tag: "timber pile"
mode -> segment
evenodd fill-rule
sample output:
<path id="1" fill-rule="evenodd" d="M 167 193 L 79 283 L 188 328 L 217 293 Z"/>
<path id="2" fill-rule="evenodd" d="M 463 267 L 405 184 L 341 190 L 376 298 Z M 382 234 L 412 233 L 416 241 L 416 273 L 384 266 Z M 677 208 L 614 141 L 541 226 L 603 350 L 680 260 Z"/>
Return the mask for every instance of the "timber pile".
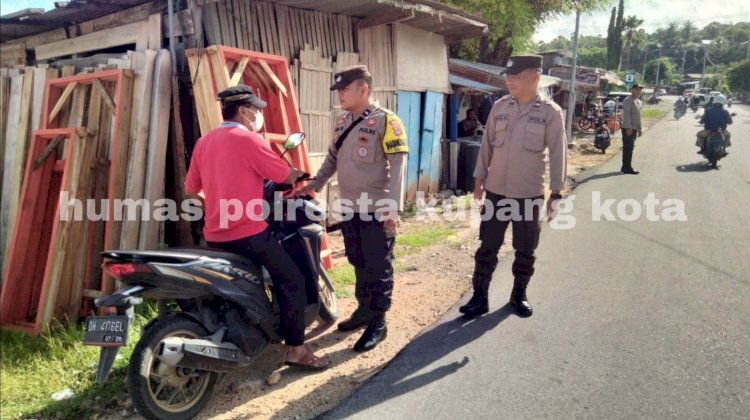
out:
<path id="1" fill-rule="evenodd" d="M 300 88 L 298 93 L 300 114 L 302 118 L 302 124 L 309 140 L 308 147 L 311 152 L 326 152 L 330 144 L 332 133 L 332 108 L 330 87 L 332 79 L 332 60 L 328 58 L 323 58 L 321 49 L 314 49 L 307 45 L 301 50 L 299 60 L 295 60 L 295 65 L 299 65 L 299 84 Z"/>
<path id="2" fill-rule="evenodd" d="M 125 55 L 94 68 L 85 68 L 76 74 L 74 66 L 63 67 L 60 79 L 57 70 L 47 68 L 3 69 L 0 73 L 0 98 L 2 122 L 4 152 L 2 222 L 12 226 L 2 229 L 5 252 L 0 324 L 35 334 L 46 331 L 53 323 L 76 319 L 86 307 L 86 300 L 113 291 L 115 282 L 102 272 L 100 252 L 106 249 L 127 248 L 154 249 L 159 241 L 160 224 L 152 219 L 154 197 L 163 198 L 167 132 L 170 114 L 171 61 L 167 50 L 157 52 L 162 36 L 153 32 L 144 42 L 148 48 Z M 136 206 L 121 205 L 120 199 L 149 199 L 145 206 L 131 212 Z M 157 54 L 161 61 L 161 76 L 154 80 Z"/>
<path id="3" fill-rule="evenodd" d="M 230 46 L 242 49 L 262 52 L 285 57 L 291 62 L 307 44 L 320 48 L 322 57 L 335 57 L 340 51 L 353 51 L 355 47 L 353 35 L 353 22 L 350 16 L 338 15 L 316 11 L 293 8 L 278 4 L 258 1 L 249 2 L 241 0 L 220 0 L 218 1 L 206 1 L 203 10 L 206 34 L 209 44 Z"/>

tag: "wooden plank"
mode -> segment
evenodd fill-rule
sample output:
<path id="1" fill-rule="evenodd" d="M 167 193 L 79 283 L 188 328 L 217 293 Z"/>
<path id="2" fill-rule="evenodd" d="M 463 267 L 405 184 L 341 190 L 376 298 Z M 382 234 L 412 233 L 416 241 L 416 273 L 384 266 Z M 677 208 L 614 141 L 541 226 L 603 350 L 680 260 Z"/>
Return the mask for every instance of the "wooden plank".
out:
<path id="1" fill-rule="evenodd" d="M 286 87 L 281 82 L 265 60 L 261 58 L 258 61 L 262 69 L 263 69 L 283 95 L 288 97 L 288 93 Z"/>
<path id="2" fill-rule="evenodd" d="M 62 274 L 61 284 L 69 284 L 70 292 L 66 307 L 62 308 L 62 316 L 72 320 L 76 320 L 82 303 L 85 275 L 87 270 L 86 261 L 90 244 L 87 233 L 90 225 L 88 218 L 78 221 L 71 221 L 68 248 L 65 253 L 66 259 Z M 91 88 L 85 135 L 81 140 L 82 148 L 79 166 L 72 174 L 71 180 L 71 195 L 76 198 L 82 200 L 89 198 L 89 193 L 93 185 L 94 175 L 91 167 L 97 151 L 97 140 L 100 130 L 108 130 L 110 127 L 100 127 L 102 107 L 101 91 L 95 88 Z M 59 299 L 58 307 L 66 301 Z"/>
<path id="3" fill-rule="evenodd" d="M 194 89 L 192 89 L 195 101 L 196 111 L 198 118 L 200 130 L 201 133 L 207 133 L 210 129 L 209 116 L 208 118 L 206 105 L 207 100 L 202 87 L 204 83 L 201 72 L 198 71 L 200 67 L 207 65 L 207 62 L 202 62 L 198 52 L 192 49 L 187 51 L 186 50 L 186 55 L 191 76 L 194 75 L 195 79 L 190 81 Z"/>
<path id="4" fill-rule="evenodd" d="M 125 198 L 137 201 L 143 199 L 145 184 L 145 166 L 147 161 L 148 145 L 154 66 L 157 53 L 151 50 L 147 50 L 143 53 L 136 52 L 132 55 L 135 74 L 133 97 L 133 108 L 131 114 L 130 137 L 130 150 L 128 162 L 127 179 Z M 122 223 L 122 232 L 120 242 L 120 249 L 134 249 L 138 246 L 140 230 L 140 214 L 136 214 L 136 217 L 126 216 Z"/>
<path id="5" fill-rule="evenodd" d="M 108 48 L 135 43 L 141 27 L 141 23 L 137 22 L 72 38 L 37 46 L 35 50 L 37 60 L 43 60 L 52 58 Z"/>
<path id="6" fill-rule="evenodd" d="M 5 155 L 6 133 L 6 128 L 8 113 L 9 99 L 10 79 L 7 75 L 7 69 L 3 68 L 0 76 L 0 151 Z M 0 160 L 0 191 L 2 191 L 4 166 L 4 158 Z M 2 273 L 2 257 L 3 247 L 0 241 L 0 273 Z M 0 192 L 0 198 L 2 195 Z"/>
<path id="7" fill-rule="evenodd" d="M 203 14 L 206 24 L 204 25 L 204 29 L 209 45 L 214 45 L 221 44 L 220 23 L 217 8 L 219 4 L 215 3 L 208 3 L 203 6 Z"/>
<path id="8" fill-rule="evenodd" d="M 116 106 L 113 99 L 106 90 L 103 85 L 101 81 L 95 78 L 92 82 L 93 87 L 98 91 L 100 96 L 104 102 L 105 105 L 109 108 L 111 112 L 115 112 Z"/>
<path id="9" fill-rule="evenodd" d="M 56 103 L 51 112 L 48 118 L 48 121 L 53 122 L 63 108 L 66 104 L 71 95 L 74 91 L 78 84 L 75 80 L 67 85 L 59 99 Z"/>
<path id="10" fill-rule="evenodd" d="M 13 67 L 17 65 L 25 66 L 27 64 L 26 55 L 26 44 L 23 42 L 13 44 L 8 44 L 0 45 L 0 66 L 7 67 Z"/>
<path id="11" fill-rule="evenodd" d="M 241 18 L 241 9 L 240 0 L 232 0 L 232 18 L 234 25 L 236 41 L 237 48 L 247 49 L 244 40 Z"/>
<path id="12" fill-rule="evenodd" d="M 152 50 L 158 51 L 162 46 L 163 37 L 162 34 L 162 18 L 161 14 L 154 14 L 149 17 L 147 25 L 149 30 L 148 35 L 148 48 Z M 175 25 L 176 28 L 179 25 Z"/>
<path id="13" fill-rule="evenodd" d="M 0 199 L 0 251 L 3 257 L 3 264 L 7 263 L 4 256 L 7 256 L 12 236 L 10 233 L 12 229 L 11 212 L 12 196 L 15 190 L 11 187 L 16 176 L 15 172 L 16 168 L 16 153 L 21 110 L 21 106 L 24 76 L 20 75 L 10 76 L 10 83 L 7 124 L 5 138 L 5 147 L 3 159 L 3 182 L 2 195 Z"/>
<path id="14" fill-rule="evenodd" d="M 114 198 L 120 199 L 124 198 L 125 194 L 127 172 L 128 140 L 129 135 L 133 92 L 133 76 L 123 77 L 118 89 L 119 93 L 114 96 L 120 97 L 118 110 L 114 117 L 114 133 L 111 148 L 111 155 L 108 186 L 109 220 L 106 227 L 104 245 L 104 249 L 116 249 L 119 245 L 122 223 L 114 219 Z M 114 288 L 114 279 L 104 273 L 101 287 L 104 292 L 111 292 Z"/>
<path id="15" fill-rule="evenodd" d="M 171 56 L 168 50 L 163 49 L 158 52 L 155 65 L 152 91 L 150 121 L 149 128 L 147 161 L 143 196 L 153 209 L 158 200 L 163 199 L 165 195 L 165 176 L 166 158 L 169 129 L 172 80 L 172 67 Z M 141 228 L 138 245 L 138 249 L 154 249 L 158 246 L 159 238 L 159 232 L 162 222 L 150 218 L 141 223 Z"/>
<path id="16" fill-rule="evenodd" d="M 250 6 L 249 11 L 250 14 L 248 22 L 250 26 L 252 31 L 253 41 L 253 46 L 252 50 L 257 51 L 261 51 L 261 44 L 260 25 L 258 15 L 257 2 L 252 2 L 248 5 Z"/>
<path id="17" fill-rule="evenodd" d="M 238 85 L 242 79 L 242 77 L 249 61 L 249 57 L 244 55 L 240 61 L 230 80 L 229 85 L 230 87 Z"/>

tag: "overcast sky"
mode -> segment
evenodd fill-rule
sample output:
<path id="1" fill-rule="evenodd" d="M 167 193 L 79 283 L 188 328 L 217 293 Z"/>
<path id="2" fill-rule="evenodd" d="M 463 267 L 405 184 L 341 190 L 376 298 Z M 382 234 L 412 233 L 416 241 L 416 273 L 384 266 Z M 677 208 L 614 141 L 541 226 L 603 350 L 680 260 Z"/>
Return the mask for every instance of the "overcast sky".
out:
<path id="1" fill-rule="evenodd" d="M 750 22 L 750 1 L 745 0 L 624 0 L 625 16 L 635 15 L 644 21 L 642 28 L 651 33 L 673 21 L 680 23 L 691 20 L 697 27 L 701 28 L 714 21 L 727 24 L 741 22 Z M 605 37 L 611 14 L 611 9 L 619 4 L 619 0 L 609 0 L 609 5 L 603 10 L 588 14 L 581 14 L 578 32 L 582 35 L 601 35 Z M 545 22 L 535 35 L 535 40 L 548 42 L 560 35 L 570 38 L 575 29 L 575 14 Z"/>

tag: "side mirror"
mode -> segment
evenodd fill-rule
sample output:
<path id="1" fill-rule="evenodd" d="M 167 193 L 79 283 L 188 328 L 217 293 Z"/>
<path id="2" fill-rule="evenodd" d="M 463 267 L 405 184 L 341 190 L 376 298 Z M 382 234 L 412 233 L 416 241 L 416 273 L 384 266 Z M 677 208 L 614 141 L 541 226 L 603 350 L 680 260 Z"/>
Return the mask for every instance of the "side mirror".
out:
<path id="1" fill-rule="evenodd" d="M 734 113 L 729 114 L 732 116 L 736 116 L 738 114 Z"/>
<path id="2" fill-rule="evenodd" d="M 297 132 L 289 135 L 283 145 L 284 149 L 288 151 L 297 148 L 304 140 L 307 135 L 303 132 Z"/>

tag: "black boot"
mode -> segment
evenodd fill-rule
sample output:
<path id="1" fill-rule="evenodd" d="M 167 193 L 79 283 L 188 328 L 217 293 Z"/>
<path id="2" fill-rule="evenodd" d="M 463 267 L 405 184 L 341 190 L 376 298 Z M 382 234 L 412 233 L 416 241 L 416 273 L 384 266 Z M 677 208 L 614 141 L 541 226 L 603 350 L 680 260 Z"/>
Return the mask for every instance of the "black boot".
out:
<path id="1" fill-rule="evenodd" d="M 489 311 L 488 304 L 488 294 L 489 282 L 485 276 L 474 274 L 473 281 L 474 292 L 472 297 L 468 303 L 459 308 L 459 312 L 463 313 L 465 318 L 470 319 L 484 314 Z"/>
<path id="2" fill-rule="evenodd" d="M 526 297 L 526 289 L 531 278 L 516 277 L 514 281 L 514 286 L 511 294 L 510 303 L 514 308 L 517 315 L 523 318 L 529 317 L 533 314 L 533 310 Z"/>
<path id="3" fill-rule="evenodd" d="M 387 335 L 387 327 L 385 317 L 385 315 L 381 314 L 379 315 L 375 315 L 369 320 L 368 325 L 360 339 L 354 345 L 353 350 L 357 352 L 366 352 L 376 347 L 378 343 L 379 343 L 385 339 Z"/>
<path id="4" fill-rule="evenodd" d="M 368 323 L 369 317 L 369 312 L 367 309 L 360 305 L 351 316 L 351 317 L 343 321 L 338 324 L 338 329 L 341 331 L 351 331 L 356 329 Z"/>

